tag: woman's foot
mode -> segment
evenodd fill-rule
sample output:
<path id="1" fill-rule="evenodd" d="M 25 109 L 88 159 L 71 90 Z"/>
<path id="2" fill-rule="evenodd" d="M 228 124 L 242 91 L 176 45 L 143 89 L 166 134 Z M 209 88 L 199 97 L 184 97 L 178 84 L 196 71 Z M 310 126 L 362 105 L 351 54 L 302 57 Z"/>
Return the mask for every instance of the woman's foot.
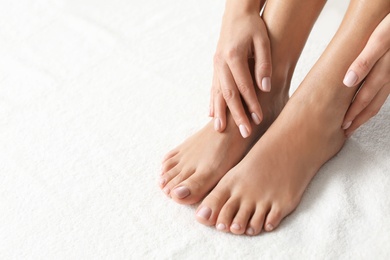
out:
<path id="1" fill-rule="evenodd" d="M 225 174 L 241 160 L 251 147 L 256 140 L 266 131 L 282 110 L 288 99 L 288 88 L 285 83 L 280 83 L 275 81 L 272 85 L 280 87 L 279 92 L 276 87 L 271 93 L 259 93 L 258 97 L 263 110 L 263 120 L 259 126 L 253 125 L 253 132 L 250 137 L 243 139 L 232 119 L 230 115 L 227 116 L 228 121 L 226 129 L 222 134 L 214 130 L 214 121 L 210 122 L 202 129 L 166 155 L 163 160 L 161 175 L 159 179 L 160 188 L 175 201 L 181 204 L 192 204 L 198 202 L 205 197 L 208 192 L 212 189 Z"/>
<path id="2" fill-rule="evenodd" d="M 218 230 L 239 234 L 258 235 L 263 228 L 267 231 L 271 231 L 278 226 L 281 220 L 296 208 L 307 185 L 322 165 L 339 151 L 344 144 L 345 138 L 341 125 L 342 119 L 342 112 L 337 117 L 334 112 L 340 109 L 335 101 L 331 102 L 318 93 L 314 96 L 307 91 L 302 91 L 293 96 L 274 123 L 253 147 L 243 160 L 239 163 L 225 175 L 214 189 L 204 200 L 197 210 L 196 215 L 198 221 L 206 225 L 215 225 Z"/>

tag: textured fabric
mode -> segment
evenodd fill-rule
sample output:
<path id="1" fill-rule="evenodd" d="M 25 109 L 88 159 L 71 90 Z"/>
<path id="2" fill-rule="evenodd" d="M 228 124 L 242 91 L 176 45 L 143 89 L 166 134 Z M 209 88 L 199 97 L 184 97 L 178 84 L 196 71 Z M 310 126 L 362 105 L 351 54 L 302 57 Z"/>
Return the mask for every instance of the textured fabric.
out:
<path id="1" fill-rule="evenodd" d="M 212 58 L 218 37 L 224 2 L 200 0 L 173 1 L 95 0 L 1 0 L 0 8 L 0 259 L 214 259 L 359 258 L 384 259 L 390 257 L 390 102 L 386 103 L 378 115 L 354 134 L 341 152 L 324 166 L 309 185 L 301 203 L 293 214 L 286 218 L 275 232 L 249 237 L 226 234 L 197 223 L 194 217 L 195 206 L 178 205 L 166 198 L 156 184 L 162 156 L 207 122 L 209 89 L 212 75 Z M 297 68 L 292 84 L 293 92 L 325 47 L 339 25 L 348 1 L 329 0 L 308 42 Z"/>

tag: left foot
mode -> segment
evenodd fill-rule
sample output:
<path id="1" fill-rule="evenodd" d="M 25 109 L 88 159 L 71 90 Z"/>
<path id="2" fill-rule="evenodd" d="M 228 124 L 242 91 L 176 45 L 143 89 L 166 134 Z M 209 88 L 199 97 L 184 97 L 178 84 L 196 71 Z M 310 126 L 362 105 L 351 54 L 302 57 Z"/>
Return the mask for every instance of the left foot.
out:
<path id="1" fill-rule="evenodd" d="M 337 105 L 324 101 L 322 95 L 309 95 L 307 91 L 298 91 L 287 104 L 283 111 L 266 133 L 259 140 L 245 158 L 225 175 L 211 193 L 207 196 L 199 207 L 196 213 L 197 220 L 206 225 L 215 225 L 218 230 L 240 234 L 254 235 L 259 234 L 263 227 L 266 231 L 270 231 L 277 227 L 282 219 L 296 208 L 307 185 L 322 165 L 339 151 L 344 143 L 345 137 L 341 128 L 342 114 L 335 117 Z"/>

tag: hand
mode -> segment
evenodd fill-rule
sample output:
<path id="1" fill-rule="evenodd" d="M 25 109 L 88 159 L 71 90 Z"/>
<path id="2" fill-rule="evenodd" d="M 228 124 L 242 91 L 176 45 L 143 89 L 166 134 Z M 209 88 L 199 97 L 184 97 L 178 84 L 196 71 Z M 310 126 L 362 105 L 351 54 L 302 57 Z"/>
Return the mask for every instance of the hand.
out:
<path id="1" fill-rule="evenodd" d="M 254 58 L 255 62 L 255 70 L 254 70 L 256 82 L 260 89 L 264 91 L 269 92 L 271 88 L 271 62 L 270 45 L 265 25 L 258 11 L 255 7 L 252 11 L 241 12 L 236 10 L 226 10 L 223 20 L 220 37 L 214 59 L 214 72 L 210 103 L 210 116 L 214 116 L 214 129 L 220 132 L 224 131 L 226 124 L 226 107 L 228 107 L 235 122 L 244 138 L 248 137 L 252 131 L 250 122 L 246 114 L 241 98 L 242 97 L 244 102 L 251 117 L 255 124 L 260 124 L 262 117 L 262 111 L 257 97 L 248 63 L 248 58 Z"/>
<path id="2" fill-rule="evenodd" d="M 364 49 L 350 67 L 343 81 L 347 87 L 353 87 L 358 85 L 363 82 L 350 107 L 346 113 L 342 127 L 348 137 L 359 127 L 377 114 L 382 106 L 385 102 L 390 93 L 390 13 L 382 21 L 374 31 Z"/>

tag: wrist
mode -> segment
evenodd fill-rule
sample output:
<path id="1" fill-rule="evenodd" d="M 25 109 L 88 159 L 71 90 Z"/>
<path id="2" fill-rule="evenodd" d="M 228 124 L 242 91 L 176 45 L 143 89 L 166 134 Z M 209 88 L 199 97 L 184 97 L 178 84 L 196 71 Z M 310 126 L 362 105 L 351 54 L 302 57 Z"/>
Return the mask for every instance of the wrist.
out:
<path id="1" fill-rule="evenodd" d="M 240 14 L 251 14 L 255 13 L 259 14 L 263 6 L 264 6 L 265 0 L 226 0 L 225 11 L 225 13 Z"/>

